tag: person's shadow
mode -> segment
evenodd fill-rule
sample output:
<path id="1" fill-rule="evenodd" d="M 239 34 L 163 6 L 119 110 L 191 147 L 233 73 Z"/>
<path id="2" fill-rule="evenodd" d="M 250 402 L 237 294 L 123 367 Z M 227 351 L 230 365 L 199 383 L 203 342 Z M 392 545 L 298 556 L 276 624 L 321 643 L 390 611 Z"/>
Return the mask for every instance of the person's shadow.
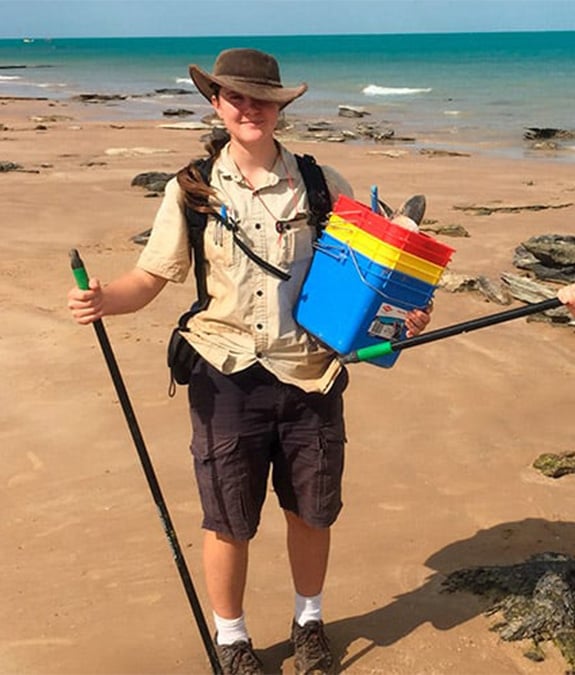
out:
<path id="1" fill-rule="evenodd" d="M 449 574 L 459 569 L 487 565 L 510 565 L 522 562 L 534 554 L 546 552 L 573 554 L 575 547 L 575 523 L 558 522 L 531 518 L 522 521 L 503 523 L 488 529 L 479 531 L 470 538 L 452 543 L 432 555 L 424 563 L 433 571 L 423 585 L 397 597 L 392 603 L 366 613 L 327 623 L 326 628 L 334 654 L 339 664 L 336 672 L 345 672 L 373 648 L 390 645 L 408 635 L 420 625 L 429 622 L 439 630 L 447 630 L 483 612 L 487 606 L 484 599 L 465 593 L 442 593 L 442 583 Z M 292 651 L 289 642 L 285 641 L 258 652 L 264 664 L 266 673 L 282 673 L 282 662 L 291 657 Z M 351 658 L 346 658 L 348 647 L 358 639 L 371 643 Z"/>

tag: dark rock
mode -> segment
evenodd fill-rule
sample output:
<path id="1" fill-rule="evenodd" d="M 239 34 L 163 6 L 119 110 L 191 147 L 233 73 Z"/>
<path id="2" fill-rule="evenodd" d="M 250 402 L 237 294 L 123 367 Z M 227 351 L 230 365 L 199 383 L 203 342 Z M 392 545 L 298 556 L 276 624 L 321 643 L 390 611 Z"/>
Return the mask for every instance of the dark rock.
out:
<path id="1" fill-rule="evenodd" d="M 556 296 L 556 291 L 543 284 L 541 284 L 526 277 L 503 272 L 501 276 L 503 283 L 507 286 L 509 291 L 515 298 L 524 302 L 531 303 L 539 302 Z"/>
<path id="2" fill-rule="evenodd" d="M 520 269 L 524 269 L 529 270 L 534 265 L 540 264 L 539 263 L 538 259 L 523 246 L 523 244 L 519 244 L 514 251 L 512 261 L 514 266 Z"/>
<path id="3" fill-rule="evenodd" d="M 567 452 L 562 454 L 548 453 L 542 453 L 533 463 L 533 467 L 546 476 L 554 478 L 558 478 L 568 474 L 575 473 L 575 452 Z"/>
<path id="4" fill-rule="evenodd" d="M 563 283 L 570 283 L 575 282 L 575 266 L 571 266 L 562 268 L 547 267 L 535 260 L 533 263 L 526 263 L 524 259 L 516 262 L 514 257 L 514 263 L 516 267 L 529 271 L 534 277 L 543 281 Z"/>
<path id="5" fill-rule="evenodd" d="M 192 90 L 180 88 L 161 88 L 159 89 L 154 89 L 155 93 L 159 94 L 174 95 L 178 96 L 179 95 L 188 95 L 192 94 L 193 95 L 198 92 Z"/>
<path id="6" fill-rule="evenodd" d="M 392 129 L 386 129 L 372 133 L 371 137 L 377 142 L 389 140 L 399 140 L 395 138 L 395 131 Z"/>
<path id="7" fill-rule="evenodd" d="M 83 102 L 90 102 L 99 103 L 113 101 L 121 101 L 126 100 L 129 96 L 122 94 L 109 94 L 89 93 L 84 94 L 80 94 L 72 97 L 72 100 L 75 100 Z"/>
<path id="8" fill-rule="evenodd" d="M 307 126 L 307 130 L 311 132 L 324 131 L 330 131 L 334 128 L 332 123 L 328 121 L 322 120 L 317 121 L 308 123 Z"/>
<path id="9" fill-rule="evenodd" d="M 439 285 L 445 291 L 453 293 L 458 293 L 474 291 L 478 290 L 479 285 L 477 277 L 451 272 L 450 270 L 446 270 L 441 277 Z"/>
<path id="10" fill-rule="evenodd" d="M 486 277 L 482 276 L 473 277 L 468 275 L 456 274 L 447 269 L 442 276 L 439 284 L 442 289 L 448 292 L 454 293 L 471 292 L 479 292 L 487 301 L 502 305 L 508 305 L 512 302 L 512 297 L 508 290 L 500 284 L 496 284 Z"/>
<path id="11" fill-rule="evenodd" d="M 0 100 L 5 101 L 49 101 L 48 97 L 43 97 L 21 96 L 0 96 Z"/>
<path id="12" fill-rule="evenodd" d="M 209 152 L 209 148 L 215 144 L 222 145 L 228 142 L 230 138 L 229 133 L 225 127 L 213 126 L 209 133 L 205 134 L 200 137 L 200 141 L 204 144 L 204 148 Z"/>
<path id="13" fill-rule="evenodd" d="M 14 162 L 8 161 L 0 161 L 0 172 L 19 171 L 23 169 L 21 165 Z"/>
<path id="14" fill-rule="evenodd" d="M 540 128 L 534 127 L 532 128 L 527 128 L 524 134 L 524 139 L 529 140 L 550 139 L 554 138 L 569 139 L 575 138 L 575 131 L 571 131 L 557 128 Z"/>
<path id="15" fill-rule="evenodd" d="M 449 224 L 445 225 L 430 223 L 424 221 L 422 226 L 420 229 L 425 232 L 431 232 L 442 235 L 456 237 L 463 237 L 467 238 L 470 237 L 469 232 L 460 224 Z"/>
<path id="16" fill-rule="evenodd" d="M 173 173 L 157 172 L 151 171 L 153 172 L 145 172 L 137 175 L 131 180 L 131 185 L 145 188 L 147 190 L 154 192 L 163 192 L 168 181 L 176 175 Z"/>
<path id="17" fill-rule="evenodd" d="M 481 566 L 457 570 L 448 575 L 442 585 L 442 591 L 451 593 L 465 591 L 481 596 L 487 600 L 486 615 L 499 614 L 502 618 L 492 629 L 507 641 L 533 639 L 535 651 L 542 655 L 537 646 L 548 641 L 554 642 L 561 652 L 571 672 L 575 667 L 575 559 L 560 553 L 549 552 L 533 555 L 522 563 L 506 566 Z"/>
<path id="18" fill-rule="evenodd" d="M 356 132 L 362 136 L 376 140 L 390 139 L 394 137 L 395 133 L 393 129 L 389 128 L 381 129 L 380 125 L 373 123 L 358 123 L 356 126 Z"/>
<path id="19" fill-rule="evenodd" d="M 131 237 L 131 241 L 139 245 L 146 245 L 147 242 L 151 233 L 151 228 L 144 231 Z"/>
<path id="20" fill-rule="evenodd" d="M 512 297 L 506 288 L 501 286 L 501 284 L 494 284 L 491 280 L 484 276 L 479 276 L 477 279 L 477 289 L 490 301 L 500 305 L 509 305 L 512 301 Z"/>
<path id="21" fill-rule="evenodd" d="M 551 267 L 571 266 L 575 264 L 575 236 L 571 235 L 545 234 L 544 235 L 534 236 L 522 243 L 523 247 L 545 265 Z"/>
<path id="22" fill-rule="evenodd" d="M 467 212 L 473 212 L 478 215 L 490 215 L 493 213 L 518 213 L 522 211 L 539 211 L 549 209 L 559 209 L 571 207 L 574 203 L 570 203 L 554 204 L 556 205 L 548 204 L 518 205 L 498 206 L 476 205 L 453 205 L 454 210 L 459 210 Z"/>
<path id="23" fill-rule="evenodd" d="M 515 267 L 529 271 L 532 275 L 541 280 L 563 283 L 570 283 L 575 282 L 575 237 L 570 235 L 541 235 L 533 237 L 519 245 L 514 251 L 513 262 Z"/>
<path id="24" fill-rule="evenodd" d="M 342 117 L 351 118 L 361 118 L 365 116 L 371 114 L 364 109 L 365 108 L 343 105 L 338 105 L 338 115 Z"/>
<path id="25" fill-rule="evenodd" d="M 171 108 L 163 111 L 163 116 L 177 116 L 181 117 L 194 115 L 196 113 L 192 110 L 181 108 Z"/>
<path id="26" fill-rule="evenodd" d="M 545 655 L 541 648 L 539 644 L 534 641 L 531 646 L 524 652 L 524 656 L 528 659 L 534 662 L 539 663 L 545 661 Z"/>
<path id="27" fill-rule="evenodd" d="M 0 69 L 19 69 L 42 68 L 51 68 L 55 66 L 52 64 L 34 64 L 36 65 L 20 64 L 14 65 L 8 64 L 0 65 Z"/>
<path id="28" fill-rule="evenodd" d="M 419 154 L 432 157 L 469 157 L 472 156 L 468 153 L 438 149 L 423 148 L 419 150 Z"/>

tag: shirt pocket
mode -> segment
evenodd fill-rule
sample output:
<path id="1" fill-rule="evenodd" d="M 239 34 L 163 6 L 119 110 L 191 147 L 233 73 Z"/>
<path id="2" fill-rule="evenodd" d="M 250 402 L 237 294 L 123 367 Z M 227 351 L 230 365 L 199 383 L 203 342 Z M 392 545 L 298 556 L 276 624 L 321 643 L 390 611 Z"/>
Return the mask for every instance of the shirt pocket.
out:
<path id="1" fill-rule="evenodd" d="M 207 260 L 214 265 L 220 265 L 226 268 L 232 268 L 237 267 L 239 260 L 239 250 L 234 241 L 233 234 L 229 229 L 213 220 L 209 218 L 204 235 L 204 248 Z"/>
<path id="2" fill-rule="evenodd" d="M 283 266 L 290 266 L 294 263 L 307 261 L 310 260 L 313 254 L 313 243 L 315 234 L 315 230 L 308 224 L 308 215 L 305 213 L 299 213 L 293 219 L 278 222 L 276 229 L 278 229 L 280 238 L 280 246 L 278 263 Z"/>

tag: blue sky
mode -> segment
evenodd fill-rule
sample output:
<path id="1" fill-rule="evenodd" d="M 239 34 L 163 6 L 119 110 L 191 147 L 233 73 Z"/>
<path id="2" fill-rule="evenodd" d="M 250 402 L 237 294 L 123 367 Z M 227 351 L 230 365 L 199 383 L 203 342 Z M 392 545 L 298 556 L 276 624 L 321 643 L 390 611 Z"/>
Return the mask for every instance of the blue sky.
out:
<path id="1" fill-rule="evenodd" d="M 155 36 L 258 35 L 303 34 L 457 32 L 471 32 L 517 30 L 575 30 L 575 0 L 0 0 L 0 38 L 46 37 Z"/>

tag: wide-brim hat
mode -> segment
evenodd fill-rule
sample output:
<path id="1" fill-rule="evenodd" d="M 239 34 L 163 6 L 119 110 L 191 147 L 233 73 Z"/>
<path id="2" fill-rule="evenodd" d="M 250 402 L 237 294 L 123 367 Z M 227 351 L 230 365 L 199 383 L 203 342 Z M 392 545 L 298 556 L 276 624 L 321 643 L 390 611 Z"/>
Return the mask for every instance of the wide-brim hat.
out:
<path id="1" fill-rule="evenodd" d="M 201 94 L 210 101 L 215 92 L 214 85 L 227 88 L 251 98 L 278 103 L 282 109 L 307 91 L 307 83 L 302 83 L 295 87 L 286 87 L 282 85 L 278 63 L 274 57 L 258 50 L 242 48 L 223 50 L 217 57 L 211 75 L 194 64 L 189 66 L 190 76 Z"/>

